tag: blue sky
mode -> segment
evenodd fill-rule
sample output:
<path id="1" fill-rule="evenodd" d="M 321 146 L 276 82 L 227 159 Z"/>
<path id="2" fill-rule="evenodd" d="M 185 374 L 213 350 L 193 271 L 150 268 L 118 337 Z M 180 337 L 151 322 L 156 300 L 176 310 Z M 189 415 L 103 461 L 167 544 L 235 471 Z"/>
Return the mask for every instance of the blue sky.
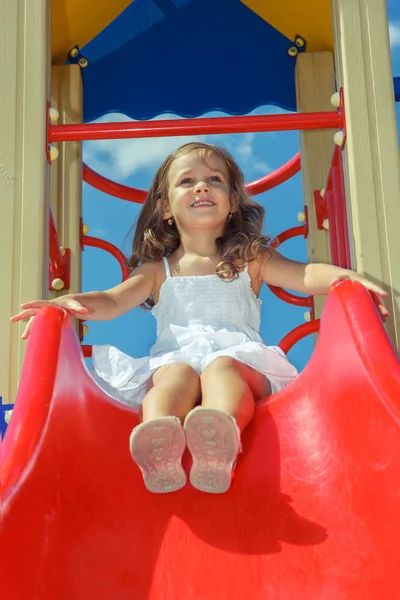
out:
<path id="1" fill-rule="evenodd" d="M 187 141 L 200 138 L 171 138 L 140 140 L 115 140 L 84 143 L 84 161 L 98 173 L 125 185 L 147 190 L 157 168 L 169 152 Z M 221 145 L 230 151 L 244 172 L 246 181 L 251 181 L 277 169 L 294 155 L 299 149 L 299 136 L 297 132 L 280 132 L 216 136 L 201 136 L 202 140 Z M 89 225 L 89 235 L 106 239 L 122 249 L 125 254 L 129 254 L 131 238 L 125 238 L 140 209 L 137 205 L 108 196 L 84 184 L 83 197 L 83 221 Z M 128 354 L 138 357 L 147 355 L 155 337 L 155 321 L 151 314 L 138 308 L 115 320 L 107 322 L 89 322 L 90 331 L 83 342 L 87 344 L 112 344 Z M 255 198 L 266 208 L 265 232 L 274 236 L 291 227 L 298 225 L 297 215 L 303 208 L 301 174 L 297 174 L 294 178 L 274 189 Z M 266 287 L 259 296 L 263 299 L 261 334 L 266 344 L 277 344 L 285 334 L 304 321 L 305 308 L 288 305 L 279 300 Z M 120 268 L 115 259 L 101 250 L 86 248 L 83 255 L 83 291 L 102 290 L 115 285 L 121 280 Z M 387 0 L 392 53 L 393 73 L 400 76 L 400 6 L 396 6 L 398 0 Z M 307 338 L 295 346 L 289 354 L 289 359 L 299 370 L 304 367 L 312 350 L 312 338 Z M 282 244 L 280 251 L 286 256 L 296 260 L 307 261 L 305 241 L 299 238 Z M 250 114 L 261 114 L 283 111 L 274 107 L 263 106 Z M 124 115 L 105 115 L 103 121 L 127 120 Z M 397 119 L 400 124 L 400 104 L 397 104 Z M 221 113 L 210 113 L 206 116 L 216 116 Z M 159 118 L 174 118 L 170 114 Z"/>

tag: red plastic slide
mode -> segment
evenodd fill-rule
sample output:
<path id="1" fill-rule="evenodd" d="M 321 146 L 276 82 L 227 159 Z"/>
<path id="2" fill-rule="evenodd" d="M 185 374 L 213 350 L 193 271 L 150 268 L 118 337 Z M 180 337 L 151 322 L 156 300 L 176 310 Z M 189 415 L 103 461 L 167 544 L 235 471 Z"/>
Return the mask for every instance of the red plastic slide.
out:
<path id="1" fill-rule="evenodd" d="M 2 446 L 1 479 L 2 488 L 1 573 L 1 597 L 7 600 L 250 600 L 394 600 L 399 598 L 400 540 L 400 367 L 369 294 L 356 282 L 342 282 L 330 293 L 322 319 L 320 339 L 306 369 L 291 386 L 268 401 L 259 402 L 254 420 L 243 436 L 243 449 L 230 491 L 216 496 L 199 492 L 190 486 L 174 494 L 156 495 L 145 490 L 138 468 L 129 457 L 128 436 L 138 420 L 137 414 L 107 398 L 88 375 L 70 319 L 58 308 L 45 309 L 38 315 L 31 335 L 15 410 Z"/>

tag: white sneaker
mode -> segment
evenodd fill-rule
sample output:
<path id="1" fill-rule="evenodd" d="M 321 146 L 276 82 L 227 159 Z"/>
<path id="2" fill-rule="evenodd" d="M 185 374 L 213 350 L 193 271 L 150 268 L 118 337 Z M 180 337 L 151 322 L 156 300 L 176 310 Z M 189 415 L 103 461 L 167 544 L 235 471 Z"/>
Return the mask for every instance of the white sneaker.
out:
<path id="1" fill-rule="evenodd" d="M 181 461 L 186 445 L 185 434 L 179 419 L 175 417 L 162 417 L 145 422 L 134 428 L 130 437 L 130 449 L 132 457 L 142 472 L 145 485 L 149 491 L 156 493 L 166 493 L 176 491 L 185 486 L 187 478 L 182 466 Z"/>
<path id="2" fill-rule="evenodd" d="M 191 484 L 199 490 L 210 493 L 225 493 L 231 485 L 232 473 L 238 454 L 241 450 L 240 431 L 234 418 L 216 409 L 197 407 L 188 414 L 185 420 L 184 427 L 186 435 L 187 446 L 193 456 L 193 464 L 190 475 Z"/>

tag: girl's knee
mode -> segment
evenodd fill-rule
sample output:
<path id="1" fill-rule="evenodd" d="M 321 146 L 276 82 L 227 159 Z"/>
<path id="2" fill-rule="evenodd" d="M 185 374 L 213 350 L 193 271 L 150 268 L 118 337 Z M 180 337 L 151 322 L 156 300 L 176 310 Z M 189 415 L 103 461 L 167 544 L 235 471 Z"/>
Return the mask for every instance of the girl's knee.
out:
<path id="1" fill-rule="evenodd" d="M 221 356 L 216 358 L 203 370 L 202 377 L 214 376 L 223 371 L 230 370 L 234 370 L 235 372 L 240 374 L 243 370 L 244 365 L 233 358 L 229 356 Z"/>
<path id="2" fill-rule="evenodd" d="M 159 417 L 174 415 L 183 421 L 188 412 L 193 408 L 200 397 L 200 381 L 199 374 L 195 370 L 185 363 L 173 363 L 162 367 L 154 373 L 142 404 L 142 417 L 144 421 Z"/>
<path id="3" fill-rule="evenodd" d="M 182 384 L 186 385 L 191 384 L 196 384 L 200 379 L 200 374 L 187 363 L 171 363 L 161 367 L 153 374 L 152 381 L 153 386 L 162 384 L 173 385 Z"/>
<path id="4" fill-rule="evenodd" d="M 201 376 L 201 381 L 203 386 L 215 385 L 215 382 L 223 375 L 227 375 L 230 381 L 235 382 L 235 385 L 242 383 L 248 386 L 255 400 L 266 397 L 271 393 L 269 381 L 265 375 L 245 364 L 229 356 L 222 356 L 214 359 L 204 370 Z M 226 381 L 226 377 L 223 377 L 223 381 Z"/>

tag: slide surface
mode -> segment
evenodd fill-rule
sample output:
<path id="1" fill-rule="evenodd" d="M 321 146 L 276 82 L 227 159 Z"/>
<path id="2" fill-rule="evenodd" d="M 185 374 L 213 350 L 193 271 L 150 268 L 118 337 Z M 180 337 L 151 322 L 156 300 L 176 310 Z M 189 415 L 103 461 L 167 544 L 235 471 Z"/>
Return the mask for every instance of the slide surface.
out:
<path id="1" fill-rule="evenodd" d="M 16 408 L 1 448 L 1 538 L 2 596 L 8 600 L 190 600 L 311 600 L 393 600 L 399 598 L 400 526 L 400 367 L 370 296 L 358 283 L 342 282 L 328 296 L 318 343 L 306 369 L 290 387 L 257 406 L 255 418 L 243 436 L 243 448 L 229 493 L 217 496 L 201 493 L 189 486 L 173 494 L 155 495 L 145 490 L 139 470 L 129 456 L 128 438 L 138 419 L 138 414 L 106 397 L 88 375 L 70 319 L 58 308 L 47 308 L 38 315 L 29 342 Z M 185 467 L 190 468 L 190 458 L 185 456 Z"/>

